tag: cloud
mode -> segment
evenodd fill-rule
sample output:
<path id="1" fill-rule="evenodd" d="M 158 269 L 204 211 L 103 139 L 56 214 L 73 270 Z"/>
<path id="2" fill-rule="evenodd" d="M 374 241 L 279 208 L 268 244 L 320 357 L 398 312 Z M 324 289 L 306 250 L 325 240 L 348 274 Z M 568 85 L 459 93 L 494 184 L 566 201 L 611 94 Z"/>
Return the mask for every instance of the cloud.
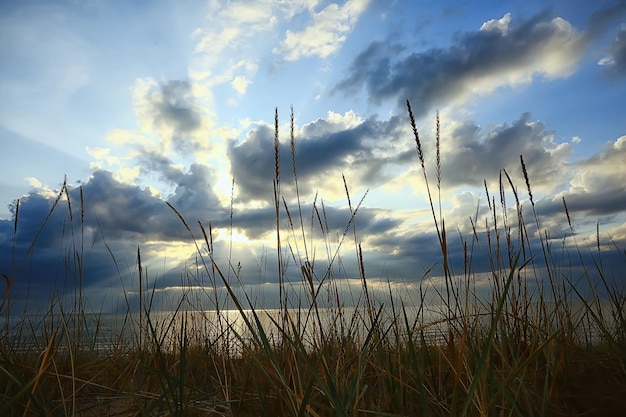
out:
<path id="1" fill-rule="evenodd" d="M 343 115 L 331 113 L 295 130 L 296 164 L 300 196 L 309 196 L 319 190 L 325 199 L 341 202 L 346 198 L 342 175 L 346 177 L 349 187 L 356 182 L 360 190 L 375 189 L 382 195 L 413 188 L 414 195 L 424 195 L 424 187 L 412 135 L 407 117 L 394 116 L 382 122 L 375 116 L 362 120 L 349 112 Z M 520 164 L 520 154 L 524 159 L 535 195 L 549 194 L 560 190 L 571 178 L 573 168 L 569 161 L 575 141 L 556 143 L 554 134 L 541 121 L 533 120 L 529 113 L 523 113 L 516 121 L 483 129 L 470 120 L 444 122 L 441 131 L 441 167 L 442 191 L 447 198 L 459 188 L 467 186 L 482 190 L 486 180 L 489 187 L 497 189 L 502 170 L 506 170 L 516 186 L 526 188 Z M 273 198 L 273 179 L 275 174 L 274 129 L 267 125 L 257 125 L 250 130 L 244 142 L 229 141 L 228 152 L 232 174 L 235 178 L 238 202 L 259 202 L 270 205 Z M 280 141 L 280 163 L 281 189 L 290 200 L 295 194 L 290 144 Z M 436 181 L 435 134 L 434 129 L 420 132 L 430 182 Z"/>
<path id="2" fill-rule="evenodd" d="M 568 179 L 567 160 L 571 153 L 571 143 L 555 143 L 553 132 L 548 131 L 542 122 L 533 120 L 528 112 L 512 123 L 493 127 L 487 131 L 483 131 L 475 123 L 468 121 L 457 124 L 449 136 L 443 135 L 441 152 L 443 185 L 454 187 L 463 185 L 481 187 L 485 180 L 492 184 L 498 181 L 501 170 L 505 169 L 516 183 L 523 186 L 524 182 L 520 167 L 520 154 L 524 158 L 532 186 L 550 191 Z"/>
<path id="3" fill-rule="evenodd" d="M 206 23 L 193 32 L 192 37 L 196 42 L 194 59 L 192 65 L 194 74 L 204 74 L 203 78 L 205 83 L 212 86 L 218 84 L 231 82 L 238 77 L 253 78 L 258 70 L 259 52 L 267 47 L 265 43 L 271 43 L 275 41 L 272 32 L 281 21 L 288 21 L 298 14 L 314 8 L 317 4 L 317 0 L 298 0 L 286 2 L 276 2 L 272 0 L 259 0 L 252 2 L 211 2 L 207 5 L 206 14 Z M 233 86 L 237 92 L 241 94 L 237 86 Z"/>
<path id="4" fill-rule="evenodd" d="M 313 14 L 313 24 L 298 32 L 287 31 L 280 47 L 273 50 L 274 53 L 283 55 L 285 60 L 294 61 L 304 57 L 317 56 L 321 58 L 325 58 L 337 52 L 346 39 L 347 35 L 351 32 L 359 17 L 366 10 L 370 0 L 348 0 L 341 6 L 335 3 L 331 3 L 318 13 Z"/>
<path id="5" fill-rule="evenodd" d="M 94 294 L 106 293 L 110 300 L 120 300 L 121 285 L 132 289 L 137 247 L 141 248 L 144 264 L 158 280 L 158 289 L 180 285 L 181 271 L 193 270 L 188 279 L 198 280 L 207 279 L 196 269 L 197 253 L 184 226 L 164 201 L 148 188 L 119 182 L 111 172 L 96 170 L 88 181 L 83 184 L 85 239 L 89 259 L 85 264 L 85 287 Z M 230 259 L 234 269 L 241 268 L 241 281 L 247 283 L 276 282 L 276 262 L 268 261 L 275 249 L 275 213 L 271 204 L 256 207 L 247 203 L 249 193 L 265 202 L 270 198 L 273 173 L 273 130 L 264 124 L 253 127 L 244 143 L 230 143 L 229 149 L 241 197 L 232 214 L 213 193 L 214 174 L 209 167 L 195 163 L 186 168 L 157 152 L 147 153 L 140 160 L 142 168 L 158 174 L 175 189 L 167 198 L 186 219 L 195 236 L 202 239 L 196 220 L 212 225 L 217 263 L 227 272 Z M 297 153 L 306 157 L 298 161 L 302 189 L 325 191 L 330 183 L 342 190 L 341 173 L 381 172 L 389 165 L 409 171 L 416 160 L 408 161 L 408 148 L 397 144 L 404 141 L 412 148 L 405 118 L 392 118 L 382 123 L 375 118 L 362 119 L 349 112 L 342 115 L 333 113 L 298 128 Z M 454 131 L 442 154 L 446 177 L 452 178 L 447 186 L 453 188 L 460 184 L 480 185 L 484 177 L 496 176 L 502 166 L 519 166 L 519 152 L 524 153 L 531 181 L 560 181 L 555 174 L 563 165 L 567 152 L 559 149 L 544 125 L 525 114 L 514 122 L 483 131 L 470 121 L 453 125 Z M 33 191 L 21 204 L 16 240 L 17 268 L 11 266 L 13 222 L 0 221 L 1 270 L 19 278 L 19 293 L 29 286 L 40 290 L 41 299 L 72 284 L 72 266 L 58 266 L 66 260 L 61 254 L 73 253 L 70 227 L 77 228 L 80 216 L 79 189 L 70 187 L 75 226 L 68 221 L 67 203 L 62 200 L 39 236 L 27 263 L 21 260 L 50 209 L 56 195 Z M 384 275 L 393 281 L 418 282 L 425 274 L 431 279 L 441 272 L 440 251 L 432 223 L 418 223 L 418 217 L 388 211 L 385 207 L 372 207 L 367 204 L 360 208 L 355 220 L 358 236 L 362 237 L 367 276 L 375 279 Z M 626 138 L 617 138 L 602 153 L 576 164 L 567 197 L 571 213 L 614 214 L 623 211 L 626 177 L 621 165 L 626 147 Z M 358 277 L 358 261 L 355 256 L 348 208 L 322 202 L 320 197 L 314 204 L 309 200 L 301 206 L 309 243 L 309 251 L 315 245 L 317 271 L 321 278 L 342 234 L 348 233 L 334 266 L 338 278 Z M 464 271 L 463 243 L 452 230 L 471 236 L 468 217 L 473 217 L 480 199 L 478 193 L 463 191 L 452 196 L 444 210 L 449 236 L 450 263 L 456 272 Z M 298 256 L 303 256 L 299 233 L 297 208 L 289 198 L 293 190 L 286 185 L 283 189 L 296 231 L 295 236 L 281 206 L 282 240 L 289 257 L 288 275 L 298 281 Z M 474 259 L 483 260 L 489 255 L 483 216 L 490 216 L 484 202 L 480 206 L 477 237 L 481 243 L 474 250 Z M 542 217 L 563 211 L 561 202 L 541 198 L 536 205 Z M 289 181 L 289 145 L 281 143 L 281 152 L 285 159 L 281 176 L 284 185 Z M 235 236 L 243 235 L 254 242 L 237 241 L 229 248 L 231 223 Z M 486 264 L 475 264 L 476 274 L 491 267 Z M 516 216 L 510 215 L 511 233 L 515 235 Z M 384 177 L 370 181 L 385 187 Z M 480 154 L 483 167 L 472 164 Z M 323 233 L 316 212 L 322 217 Z M 541 247 L 533 246 L 535 253 L 541 253 Z M 613 211 L 600 212 L 603 205 Z"/>
<path id="6" fill-rule="evenodd" d="M 422 115 L 433 107 L 444 104 L 462 103 L 474 94 L 487 94 L 500 87 L 529 83 L 536 76 L 555 78 L 568 76 L 574 69 L 585 49 L 586 40 L 571 24 L 559 17 L 551 18 L 545 12 L 529 19 L 516 22 L 507 15 L 500 19 L 485 22 L 479 31 L 460 34 L 447 49 L 435 48 L 421 52 L 414 52 L 398 57 L 405 47 L 376 40 L 356 57 L 350 67 L 348 76 L 336 85 L 335 90 L 353 95 L 365 86 L 370 100 L 377 103 L 393 97 L 402 105 L 407 98 L 412 101 L 416 115 Z"/>
<path id="7" fill-rule="evenodd" d="M 199 148 L 201 144 L 195 137 L 203 126 L 203 118 L 202 111 L 192 91 L 192 84 L 186 80 L 168 80 L 158 83 L 152 79 L 139 79 L 136 84 L 134 95 L 136 112 L 140 118 L 142 130 L 146 133 L 155 133 L 161 138 L 162 144 L 166 147 L 171 147 L 180 152 L 186 152 Z"/>
<path id="8" fill-rule="evenodd" d="M 210 59 L 217 60 L 225 49 L 239 49 L 248 43 L 247 39 L 253 38 L 260 33 L 270 31 L 277 23 L 276 13 L 279 6 L 273 1 L 261 0 L 253 2 L 231 2 L 227 3 L 213 2 L 209 4 L 206 12 L 207 18 L 212 24 L 204 28 L 200 28 L 195 31 L 194 37 L 199 38 L 195 51 Z"/>
<path id="9" fill-rule="evenodd" d="M 511 13 L 507 13 L 500 19 L 492 19 L 482 24 L 479 31 L 487 31 L 485 32 L 494 31 L 504 33 L 508 31 L 511 20 Z"/>
<path id="10" fill-rule="evenodd" d="M 181 236 L 180 232 L 171 230 L 166 226 L 172 222 L 162 221 L 168 218 L 168 209 L 161 200 L 155 198 L 148 189 L 117 182 L 111 173 L 106 171 L 95 171 L 90 179 L 83 187 L 85 206 L 87 211 L 93 215 L 92 219 L 110 235 L 116 237 L 125 236 L 129 238 L 133 236 L 149 240 L 162 239 L 167 236 Z"/>
<path id="11" fill-rule="evenodd" d="M 155 180 L 149 176 L 153 174 L 158 175 L 157 182 L 149 182 L 153 186 L 160 187 L 159 180 L 167 180 L 171 184 L 175 184 L 168 177 L 167 171 L 176 164 L 180 170 L 185 166 L 195 169 L 192 165 L 196 160 L 212 166 L 211 170 L 224 169 L 227 138 L 233 135 L 233 131 L 223 127 L 216 127 L 213 119 L 214 115 L 205 108 L 206 92 L 196 81 L 186 80 L 165 80 L 158 82 L 151 78 L 137 79 L 134 89 L 134 110 L 139 120 L 141 132 L 118 130 L 112 131 L 106 139 L 119 150 L 121 156 L 112 155 L 112 152 L 104 153 L 96 150 L 94 154 L 100 158 L 92 166 L 97 169 L 111 168 L 119 175 L 131 163 L 133 171 L 124 172 L 135 176 L 124 176 L 136 182 L 138 173 L 142 175 L 141 180 Z M 212 186 L 216 183 L 212 179 Z"/>
<path id="12" fill-rule="evenodd" d="M 148 187 L 141 187 L 117 181 L 110 171 L 96 170 L 82 186 L 85 217 L 84 221 L 87 226 L 105 231 L 108 236 L 144 241 L 153 240 L 165 241 L 186 239 L 187 235 L 178 219 L 162 198 L 155 196 Z M 164 167 L 169 162 L 152 157 L 152 164 L 162 164 L 161 170 L 170 182 L 175 183 L 175 192 L 166 199 L 191 221 L 199 219 L 206 221 L 214 220 L 219 224 L 226 224 L 228 212 L 222 209 L 211 190 L 212 177 L 208 168 L 194 163 L 187 172 L 175 167 Z M 52 205 L 54 197 L 48 189 L 40 193 L 33 191 L 21 202 L 19 219 L 22 231 L 32 238 L 34 227 L 26 227 L 31 220 L 34 224 L 45 218 L 45 213 Z M 69 194 L 75 217 L 80 212 L 79 205 L 80 200 L 79 188 L 70 188 Z"/>
<path id="13" fill-rule="evenodd" d="M 149 188 L 118 182 L 110 171 L 96 170 L 82 186 L 82 196 L 79 187 L 68 186 L 69 204 L 63 193 L 55 205 L 59 192 L 46 189 L 32 191 L 20 200 L 17 233 L 13 235 L 13 220 L 0 220 L 0 270 L 15 281 L 16 297 L 24 296 L 29 286 L 33 292 L 30 297 L 48 301 L 55 291 L 63 295 L 65 286 L 72 287 L 80 273 L 85 287 L 111 286 L 120 290 L 120 285 L 129 286 L 133 268 L 134 260 L 138 246 L 144 251 L 144 263 L 162 272 L 156 275 L 170 274 L 159 279 L 179 282 L 181 270 L 186 268 L 185 263 L 196 251 L 186 227 L 162 198 L 155 196 Z M 203 239 L 196 221 L 200 220 L 205 224 L 213 223 L 217 227 L 228 227 L 229 213 L 220 206 L 210 187 L 211 175 L 206 167 L 194 164 L 186 172 L 172 168 L 166 172 L 168 179 L 176 183 L 175 192 L 167 199 L 186 219 L 195 236 Z M 79 253 L 82 258 L 81 273 L 74 257 L 65 255 Z M 225 242 L 216 242 L 216 248 L 224 247 Z M 164 248 L 172 248 L 167 252 L 163 252 Z M 11 209 L 15 215 L 15 204 Z"/>
<path id="14" fill-rule="evenodd" d="M 564 211 L 562 200 L 565 197 L 569 212 L 573 216 L 583 214 L 595 224 L 599 217 L 615 216 L 623 212 L 626 205 L 626 167 L 623 162 L 626 158 L 626 136 L 622 136 L 614 141 L 608 143 L 601 152 L 586 159 L 573 163 L 572 176 L 568 183 L 568 189 L 558 194 L 552 199 L 546 202 L 541 208 L 543 215 L 550 215 Z"/>
<path id="15" fill-rule="evenodd" d="M 250 82 L 246 77 L 240 76 L 236 76 L 231 83 L 231 85 L 235 91 L 236 91 L 241 95 L 245 94 L 247 88 L 250 83 Z"/>
<path id="16" fill-rule="evenodd" d="M 626 24 L 622 28 L 617 34 L 609 50 L 609 54 L 598 62 L 599 65 L 606 66 L 608 73 L 617 75 L 626 76 Z"/>
<path id="17" fill-rule="evenodd" d="M 136 249 L 141 249 L 143 266 L 152 279 L 158 279 L 158 288 L 179 283 L 185 270 L 197 267 L 198 255 L 186 227 L 162 199 L 153 195 L 149 189 L 117 182 L 111 172 L 95 171 L 90 179 L 82 185 L 82 202 L 79 187 L 68 187 L 71 206 L 64 197 L 54 204 L 57 194 L 32 192 L 21 200 L 17 225 L 17 233 L 13 239 L 13 221 L 0 220 L 0 270 L 15 281 L 15 300 L 31 297 L 33 301 L 48 302 L 54 294 L 70 293 L 79 278 L 86 291 L 96 295 L 98 304 L 106 292 L 111 300 L 119 302 L 124 291 L 130 291 L 136 283 Z M 161 164 L 161 171 L 177 184 L 175 192 L 168 200 L 184 217 L 202 247 L 202 235 L 196 223 L 197 218 L 208 228 L 212 225 L 215 257 L 224 271 L 228 271 L 230 260 L 242 267 L 242 282 L 257 282 L 261 274 L 266 282 L 275 282 L 278 276 L 273 265 L 264 265 L 268 249 L 246 243 L 230 245 L 230 224 L 236 234 L 240 233 L 263 242 L 274 233 L 275 217 L 273 208 L 258 209 L 244 208 L 231 214 L 216 204 L 206 185 L 211 176 L 206 168 L 195 164 L 186 173 L 164 160 L 151 156 L 152 164 Z M 317 208 L 324 225 L 324 233 L 317 219 L 312 226 L 314 237 L 323 243 L 326 235 L 332 241 L 346 231 L 352 217 L 349 208 L 322 207 Z M 356 223 L 363 233 L 378 233 L 399 223 L 376 209 L 360 208 Z M 313 219 L 315 210 L 312 204 L 303 204 L 302 209 L 308 219 Z M 289 232 L 283 236 L 285 248 L 295 241 Z M 66 257 L 67 253 L 79 253 L 83 266 L 76 265 L 74 256 Z M 204 272 L 193 272 L 189 279 L 202 280 L 198 275 Z M 355 271 L 354 262 L 347 262 L 344 267 Z M 283 211 L 283 227 L 290 231 Z M 28 305 L 36 309 L 37 303 Z"/>
<path id="18" fill-rule="evenodd" d="M 399 144 L 395 140 L 405 121 L 395 117 L 387 121 L 379 121 L 375 116 L 361 121 L 351 112 L 340 115 L 331 112 L 327 118 L 319 119 L 304 126 L 296 133 L 295 145 L 298 182 L 302 195 L 313 193 L 318 190 L 323 190 L 324 197 L 333 199 L 346 194 L 341 177 L 343 172 L 347 178 L 358 178 L 361 186 L 379 184 L 390 178 L 383 169 L 396 150 L 412 145 L 407 141 Z M 275 174 L 274 131 L 272 127 L 262 124 L 249 131 L 244 142 L 229 141 L 228 154 L 231 165 L 231 173 L 235 178 L 238 189 L 238 199 L 242 201 L 261 201 L 270 202 L 273 198 L 273 179 Z M 280 164 L 281 186 L 284 192 L 293 195 L 294 189 L 293 168 L 290 143 L 280 142 Z"/>

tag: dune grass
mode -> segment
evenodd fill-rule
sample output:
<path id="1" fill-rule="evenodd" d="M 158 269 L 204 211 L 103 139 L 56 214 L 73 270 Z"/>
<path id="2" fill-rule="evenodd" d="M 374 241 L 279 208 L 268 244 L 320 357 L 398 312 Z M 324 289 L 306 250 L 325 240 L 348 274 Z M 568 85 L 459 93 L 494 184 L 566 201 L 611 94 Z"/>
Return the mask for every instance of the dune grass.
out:
<path id="1" fill-rule="evenodd" d="M 62 200 L 68 204 L 73 255 L 64 261 L 71 264 L 73 298 L 52 299 L 48 309 L 35 316 L 30 310 L 15 318 L 11 298 L 12 275 L 3 273 L 6 289 L 0 309 L 5 318 L 0 340 L 0 415 L 5 416 L 526 416 L 589 416 L 622 415 L 626 412 L 626 326 L 624 285 L 604 272 L 599 232 L 597 250 L 569 242 L 557 248 L 541 226 L 523 156 L 519 161 L 531 207 L 524 208 L 510 175 L 503 170 L 499 182 L 499 205 L 486 188 L 489 215 L 481 227 L 478 218 L 471 219 L 473 234 L 461 237 L 464 263 L 462 272 L 452 271 L 449 229 L 442 214 L 439 121 L 437 117 L 435 188 L 430 186 L 422 144 L 410 106 L 407 101 L 409 117 L 440 248 L 441 285 L 419 287 L 420 299 L 411 306 L 400 296 L 383 303 L 369 289 L 361 246 L 354 221 L 364 199 L 354 206 L 344 178 L 351 217 L 337 243 L 332 240 L 323 204 L 315 201 L 308 221 L 300 202 L 292 112 L 291 155 L 297 202 L 290 208 L 281 193 L 278 117 L 276 110 L 274 196 L 280 309 L 267 311 L 241 290 L 241 270 L 229 260 L 215 258 L 212 227 L 198 222 L 199 237 L 176 207 L 170 207 L 197 246 L 198 268 L 207 281 L 207 294 L 214 294 L 214 311 L 189 310 L 189 300 L 181 300 L 168 315 L 153 310 L 151 301 L 155 288 L 150 288 L 138 248 L 135 268 L 140 300 L 138 312 L 130 308 L 113 327 L 106 323 L 103 312 L 92 311 L 84 295 L 82 265 L 85 252 L 78 234 L 84 230 L 84 201 L 79 204 L 80 221 L 74 217 L 66 183 L 62 188 L 44 224 Z M 333 267 L 339 260 L 339 249 L 353 244 L 361 287 L 351 308 L 346 308 Z M 290 298 L 286 259 L 296 262 L 304 295 L 296 300 Z M 329 251 L 328 259 L 314 259 L 312 238 L 304 231 L 307 221 L 316 227 Z M 589 252 L 593 261 L 580 276 L 562 260 L 564 254 L 584 260 Z M 487 296 L 479 291 L 474 264 L 490 264 Z M 433 295 L 444 306 L 436 317 L 426 311 Z M 489 248 L 489 259 L 475 259 L 474 248 L 480 244 Z M 505 194 L 513 194 L 515 216 L 510 217 Z M 284 235 L 299 236 L 300 248 L 285 243 Z M 317 276 L 313 265 L 324 264 L 325 275 Z M 19 228 L 19 201 L 15 211 L 14 233 Z M 563 198 L 569 229 L 574 234 L 566 202 Z M 533 217 L 527 224 L 524 215 Z"/>

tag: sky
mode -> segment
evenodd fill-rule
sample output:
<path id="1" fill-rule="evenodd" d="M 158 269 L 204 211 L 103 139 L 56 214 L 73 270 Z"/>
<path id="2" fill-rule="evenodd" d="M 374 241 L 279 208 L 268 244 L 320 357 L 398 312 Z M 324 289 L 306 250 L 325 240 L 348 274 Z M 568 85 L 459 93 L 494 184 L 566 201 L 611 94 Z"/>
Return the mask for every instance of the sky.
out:
<path id="1" fill-rule="evenodd" d="M 242 283 L 249 297 L 266 306 L 277 305 L 279 273 L 275 205 L 275 115 L 278 119 L 281 267 L 283 275 L 297 294 L 302 268 L 311 267 L 316 285 L 330 285 L 329 270 L 343 294 L 357 294 L 361 285 L 358 261 L 361 257 L 370 290 L 406 292 L 441 275 L 441 251 L 428 196 L 430 190 L 440 227 L 445 219 L 453 273 L 463 275 L 463 242 L 471 244 L 474 277 L 489 276 L 487 225 L 496 205 L 499 224 L 518 237 L 516 198 L 530 230 L 561 248 L 573 244 L 583 249 L 580 256 L 567 253 L 571 279 L 580 279 L 581 261 L 593 263 L 591 247 L 603 253 L 607 268 L 623 272 L 626 234 L 626 2 L 574 0 L 534 1 L 405 1 L 349 0 L 341 2 L 311 0 L 205 1 L 30 0 L 0 3 L 0 274 L 11 284 L 11 300 L 18 305 L 46 305 L 52 297 L 70 297 L 79 284 L 94 311 L 115 311 L 135 303 L 141 279 L 165 305 L 197 291 L 196 299 L 211 298 L 211 266 L 203 267 L 208 249 L 198 223 L 212 234 L 212 252 L 226 280 Z M 409 99 L 422 146 L 428 189 L 406 107 Z M 532 189 L 531 202 L 521 165 L 522 155 Z M 436 146 L 437 114 L 440 122 L 439 173 Z M 292 107 L 297 188 L 291 144 Z"/>

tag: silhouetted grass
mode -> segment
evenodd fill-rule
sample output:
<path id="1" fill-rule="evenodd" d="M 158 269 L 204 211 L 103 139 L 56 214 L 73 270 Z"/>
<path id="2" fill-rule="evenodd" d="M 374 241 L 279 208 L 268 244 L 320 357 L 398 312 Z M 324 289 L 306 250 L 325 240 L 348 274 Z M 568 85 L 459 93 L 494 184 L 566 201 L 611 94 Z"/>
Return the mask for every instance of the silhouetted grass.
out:
<path id="1" fill-rule="evenodd" d="M 441 207 L 441 169 L 439 120 L 437 116 L 436 155 L 437 197 L 431 194 L 423 148 L 408 101 L 409 117 L 440 248 L 441 285 L 429 285 L 425 279 L 413 306 L 393 292 L 389 282 L 390 301 L 383 305 L 369 289 L 362 249 L 355 222 L 364 197 L 353 206 L 347 182 L 343 177 L 350 217 L 339 239 L 332 239 L 323 202 L 314 200 L 309 219 L 303 211 L 298 185 L 292 109 L 290 140 L 297 206 L 292 208 L 281 194 L 278 110 L 275 114 L 275 171 L 273 180 L 279 292 L 279 310 L 264 310 L 242 288 L 241 270 L 229 259 L 217 259 L 213 247 L 213 228 L 198 222 L 200 236 L 196 236 L 186 219 L 174 206 L 168 204 L 197 247 L 198 275 L 185 277 L 205 285 L 204 295 L 213 302 L 213 312 L 188 307 L 200 305 L 186 291 L 170 313 L 153 311 L 154 285 L 151 289 L 138 247 L 136 261 L 139 311 L 132 311 L 129 292 L 125 295 L 128 308 L 117 323 L 107 324 L 103 313 L 92 310 L 83 290 L 84 232 L 84 201 L 80 192 L 80 224 L 74 217 L 67 185 L 63 185 L 29 252 L 55 209 L 66 201 L 72 255 L 63 261 L 71 264 L 74 294 L 71 302 L 52 298 L 48 309 L 37 315 L 25 310 L 18 321 L 11 313 L 12 272 L 2 273 L 6 289 L 0 308 L 6 319 L 0 338 L 0 416 L 107 416 L 478 416 L 526 416 L 621 415 L 626 411 L 626 326 L 624 288 L 605 273 L 599 241 L 597 250 L 566 242 L 558 249 L 542 228 L 532 192 L 530 174 L 520 156 L 533 222 L 526 224 L 522 202 L 509 174 L 503 170 L 499 179 L 499 205 L 485 184 L 489 214 L 482 228 L 477 216 L 471 220 L 473 234 L 460 237 L 463 250 L 463 271 L 452 271 L 449 235 Z M 353 294 L 355 308 L 346 308 L 340 288 L 342 279 L 335 274 L 341 248 L 353 244 L 361 291 Z M 490 266 L 487 295 L 479 291 L 480 278 L 473 270 L 480 261 Z M 288 260 L 296 264 L 301 283 L 289 282 L 284 266 Z M 313 230 L 320 235 L 327 258 L 315 257 Z M 575 255 L 584 266 L 582 278 L 562 257 Z M 298 284 L 305 290 L 299 300 L 289 299 L 289 286 Z M 476 259 L 474 253 L 480 245 L 489 253 L 488 259 Z M 514 194 L 514 213 L 508 211 L 506 193 Z M 575 235 L 565 197 L 564 208 L 571 235 Z M 15 210 L 14 235 L 19 227 L 19 201 Z M 435 316 L 430 310 L 436 304 L 443 306 Z M 583 264 L 588 253 L 594 265 Z"/>

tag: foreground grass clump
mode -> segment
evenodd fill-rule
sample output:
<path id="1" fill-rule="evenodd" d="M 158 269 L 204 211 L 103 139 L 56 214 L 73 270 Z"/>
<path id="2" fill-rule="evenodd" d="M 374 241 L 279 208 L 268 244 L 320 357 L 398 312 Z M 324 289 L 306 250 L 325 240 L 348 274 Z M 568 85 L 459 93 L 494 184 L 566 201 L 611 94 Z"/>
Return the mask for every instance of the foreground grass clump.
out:
<path id="1" fill-rule="evenodd" d="M 533 223 L 526 225 L 517 192 L 505 170 L 500 181 L 500 207 L 488 197 L 489 215 L 482 233 L 473 219 L 473 235 L 463 239 L 463 273 L 454 273 L 444 219 L 432 202 L 422 146 L 409 105 L 409 114 L 441 249 L 441 277 L 436 285 L 423 285 L 413 306 L 400 296 L 383 303 L 370 290 L 354 223 L 360 204 L 354 208 L 347 193 L 351 216 L 340 242 L 353 230 L 361 289 L 350 309 L 343 304 L 333 266 L 338 257 L 330 255 L 324 277 L 317 277 L 312 266 L 318 261 L 281 241 L 281 221 L 286 220 L 292 236 L 301 227 L 301 240 L 306 243 L 300 201 L 294 218 L 280 193 L 278 122 L 276 115 L 276 169 L 274 181 L 277 251 L 280 285 L 280 309 L 266 311 L 237 289 L 238 268 L 214 258 L 211 229 L 200 224 L 202 238 L 196 239 L 186 219 L 172 206 L 198 247 L 198 265 L 210 284 L 206 294 L 227 293 L 225 298 L 215 297 L 214 312 L 202 311 L 191 296 L 183 297 L 171 313 L 151 311 L 151 291 L 145 289 L 146 279 L 139 250 L 136 264 L 141 301 L 139 311 L 129 310 L 110 325 L 102 313 L 91 311 L 83 295 L 81 274 L 74 276 L 76 294 L 70 306 L 52 299 L 49 309 L 36 316 L 9 317 L 11 276 L 5 275 L 7 291 L 2 307 L 6 316 L 0 339 L 0 416 L 106 416 L 480 416 L 522 416 L 623 415 L 626 410 L 626 321 L 622 311 L 626 300 L 623 288 L 605 276 L 599 246 L 582 278 L 563 265 L 550 240 L 542 233 L 523 158 L 520 162 L 530 200 Z M 472 266 L 480 261 L 491 265 L 487 292 L 480 291 Z M 509 182 L 515 199 L 516 219 L 509 225 L 503 182 Z M 285 257 L 298 262 L 301 283 L 290 283 L 283 268 Z M 323 211 L 312 207 L 324 240 L 330 240 Z M 488 244 L 490 256 L 487 260 L 473 259 L 471 247 Z M 589 250 L 575 245 L 558 250 L 585 259 Z M 289 299 L 289 286 L 297 284 L 307 291 L 297 300 Z M 295 146 L 292 133 L 291 147 L 294 176 L 297 180 Z M 64 184 L 56 203 L 65 195 L 71 212 L 69 194 Z M 441 172 L 437 156 L 437 189 Z M 433 312 L 432 294 L 440 307 Z M 439 157 L 439 134 L 435 148 Z"/>

